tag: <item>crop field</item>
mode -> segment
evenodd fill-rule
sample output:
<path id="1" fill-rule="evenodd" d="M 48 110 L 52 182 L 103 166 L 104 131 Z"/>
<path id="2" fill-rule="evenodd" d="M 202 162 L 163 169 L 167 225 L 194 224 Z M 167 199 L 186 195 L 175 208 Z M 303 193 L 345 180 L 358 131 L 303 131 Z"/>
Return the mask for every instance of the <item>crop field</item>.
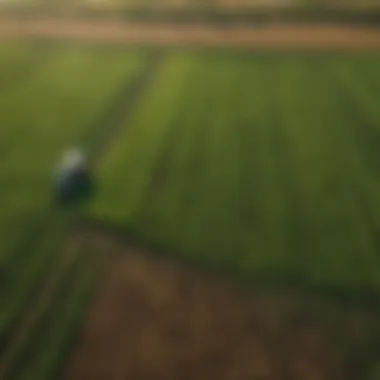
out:
<path id="1" fill-rule="evenodd" d="M 2 291 L 0 301 L 0 336 L 5 336 L 30 296 L 31 290 L 49 268 L 54 258 L 52 250 L 60 237 L 60 228 L 64 228 L 63 218 L 57 216 L 54 223 L 50 223 L 53 214 L 51 188 L 54 167 L 62 151 L 72 144 L 76 143 L 86 136 L 104 110 L 109 107 L 109 99 L 120 90 L 120 86 L 128 86 L 140 68 L 143 58 L 137 53 L 95 51 L 90 49 L 37 47 L 33 49 L 26 46 L 2 45 L 0 49 L 0 68 L 1 82 L 5 84 L 0 90 L 1 104 L 1 150 L 2 160 L 0 172 L 1 194 L 0 232 L 1 236 L 0 251 Z M 36 239 L 45 227 L 52 232 L 42 239 Z"/>
<path id="2" fill-rule="evenodd" d="M 185 53 L 170 55 L 124 133 L 102 162 L 99 192 L 90 208 L 96 218 L 130 228 L 140 235 L 192 260 L 226 266 L 249 276 L 300 282 L 306 285 L 346 289 L 350 291 L 380 290 L 378 246 L 380 188 L 378 178 L 378 151 L 380 116 L 377 99 L 380 89 L 379 58 L 324 57 L 287 55 L 191 55 Z"/>
<path id="3" fill-rule="evenodd" d="M 62 371 L 82 320 L 113 251 L 125 251 L 109 240 L 112 233 L 136 240 L 180 262 L 226 274 L 244 282 L 278 286 L 291 285 L 303 291 L 312 289 L 325 294 L 378 297 L 380 292 L 379 232 L 380 228 L 380 169 L 378 148 L 380 141 L 380 111 L 377 102 L 380 91 L 380 54 L 256 53 L 229 51 L 165 50 L 38 43 L 33 44 L 3 43 L 0 47 L 0 150 L 2 157 L 0 168 L 0 266 L 2 286 L 0 294 L 0 379 L 54 379 Z M 84 203 L 61 209 L 53 203 L 51 184 L 54 167 L 64 149 L 78 144 L 87 149 L 94 167 L 96 184 L 93 196 Z M 109 290 L 100 293 L 122 306 L 124 297 L 117 295 L 124 273 L 141 280 L 131 264 L 115 265 L 115 278 L 108 278 Z M 318 379 L 359 379 L 364 372 L 351 372 L 345 366 L 352 357 L 332 354 L 328 369 L 339 368 L 325 376 L 321 372 Z M 215 376 L 246 379 L 248 375 L 279 379 L 287 375 L 264 372 L 273 366 L 269 363 L 263 372 L 245 372 L 239 377 L 236 368 Z M 87 355 L 92 372 L 68 372 L 67 379 L 90 379 L 101 360 Z M 221 292 L 201 291 L 201 284 L 194 298 L 194 310 L 214 295 L 221 300 Z M 308 372 L 318 370 L 289 364 L 289 378 L 304 380 Z M 158 293 L 165 299 L 165 278 L 147 270 Z M 251 323 L 248 316 L 225 315 L 227 330 L 233 320 L 238 324 Z M 216 302 L 221 316 L 225 306 L 240 307 L 231 294 L 227 304 Z M 363 353 L 368 349 L 360 332 L 352 338 Z M 182 275 L 168 268 L 166 281 L 175 283 Z M 135 268 L 147 267 L 136 250 Z M 336 353 L 352 343 L 342 339 L 336 347 Z M 122 311 L 105 302 L 107 311 L 119 315 Z M 95 235 L 98 227 L 111 234 L 106 238 Z M 240 363 L 246 365 L 252 359 L 248 350 Z M 89 233 L 80 233 L 80 223 L 87 223 Z M 139 302 L 128 292 L 131 308 Z M 98 376 L 114 370 L 103 367 Z M 138 370 L 129 378 L 141 378 Z M 119 334 L 129 341 L 126 331 Z"/>

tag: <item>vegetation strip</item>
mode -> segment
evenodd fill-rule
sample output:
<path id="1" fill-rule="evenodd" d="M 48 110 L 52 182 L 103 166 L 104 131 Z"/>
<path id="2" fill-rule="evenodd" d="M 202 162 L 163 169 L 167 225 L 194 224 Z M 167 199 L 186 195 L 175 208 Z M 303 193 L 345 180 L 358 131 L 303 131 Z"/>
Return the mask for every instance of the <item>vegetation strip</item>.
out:
<path id="1" fill-rule="evenodd" d="M 78 246 L 69 247 L 68 252 L 65 250 L 64 254 L 57 255 L 59 260 L 54 264 L 54 269 L 48 274 L 40 288 L 38 295 L 33 299 L 33 303 L 25 313 L 24 316 L 15 330 L 11 340 L 2 354 L 0 362 L 0 379 L 4 379 L 8 378 L 10 370 L 15 364 L 16 359 L 20 354 L 30 335 L 44 313 L 51 307 L 51 303 L 55 296 L 58 288 L 63 277 L 69 273 L 70 268 L 78 257 Z"/>
<path id="2" fill-rule="evenodd" d="M 101 114 L 104 103 L 115 90 L 122 79 L 129 75 L 137 61 L 138 56 L 131 60 L 131 65 L 118 53 L 110 54 L 98 53 L 94 50 L 86 49 L 77 50 L 71 47 L 63 49 L 51 59 L 43 71 L 34 76 L 23 86 L 3 97 L 0 107 L 2 116 L 2 137 L 0 141 L 1 161 L 1 183 L 2 195 L 0 203 L 1 212 L 0 221 L 2 236 L 0 243 L 0 258 L 2 265 L 7 266 L 13 259 L 13 253 L 29 247 L 27 234 L 31 231 L 30 239 L 34 239 L 34 233 L 43 228 L 44 220 L 52 209 L 50 202 L 52 198 L 51 185 L 55 163 L 62 151 L 75 141 L 80 130 L 89 126 Z M 62 71 L 63 75 L 56 75 Z"/>
<path id="3" fill-rule="evenodd" d="M 354 90 L 337 72 L 330 68 L 329 70 L 325 70 L 325 74 L 330 78 L 333 85 L 333 89 L 336 93 L 345 111 L 349 114 L 352 124 L 350 140 L 357 152 L 351 159 L 352 160 L 358 156 L 364 157 L 364 165 L 371 170 L 371 174 L 380 180 L 380 167 L 378 163 L 378 143 L 380 140 L 380 129 L 377 130 L 377 124 L 373 116 L 364 109 L 355 101 L 356 95 L 352 95 Z M 359 181 L 354 181 L 358 174 L 357 172 L 347 173 L 351 179 L 351 185 L 356 192 L 356 197 L 364 213 L 367 224 L 367 227 L 371 234 L 373 241 L 376 242 L 376 247 L 380 248 L 380 238 L 379 234 L 380 228 L 380 218 L 376 216 L 377 214 L 371 205 L 372 198 L 364 187 L 365 185 Z M 354 162 L 353 166 L 358 167 Z M 380 122 L 380 116 L 377 121 Z"/>
<path id="4" fill-rule="evenodd" d="M 4 141 L 11 135 L 10 151 L 6 154 L 1 167 L 2 188 L 2 204 L 1 229 L 3 240 L 13 242 L 10 249 L 0 248 L 1 255 L 2 287 L 0 302 L 1 307 L 0 322 L 1 350 L 5 350 L 12 337 L 13 331 L 24 316 L 34 295 L 43 284 L 43 274 L 48 272 L 54 261 L 54 253 L 70 218 L 48 203 L 52 197 L 50 184 L 53 167 L 52 160 L 66 144 L 71 143 L 78 131 L 88 120 L 88 114 L 92 107 L 91 116 L 96 116 L 102 99 L 112 88 L 114 79 L 118 84 L 121 74 L 125 76 L 136 61 L 131 60 L 132 66 L 127 65 L 120 56 L 99 55 L 89 50 L 74 51 L 70 48 L 63 50 L 61 55 L 48 65 L 47 73 L 42 73 L 28 82 L 28 86 L 14 93 L 11 99 L 4 100 L 4 120 L 14 121 L 15 126 L 11 123 L 3 124 Z M 82 83 L 86 81 L 86 76 L 80 71 L 84 68 L 88 71 L 87 78 L 101 68 L 112 71 L 102 78 L 92 78 L 87 88 L 98 90 L 90 96 L 86 96 L 86 90 Z M 52 76 L 58 66 L 70 72 L 70 78 Z M 44 112 L 35 114 L 33 106 L 40 110 L 40 101 L 48 88 L 48 95 L 44 100 Z M 26 106 L 23 113 L 19 113 L 20 104 L 14 99 L 20 100 L 20 94 L 30 107 Z M 69 105 L 70 109 L 81 109 L 72 116 L 61 111 Z M 51 89 L 56 89 L 57 101 L 51 100 Z M 21 137 L 16 133 L 18 138 L 14 139 L 12 135 L 18 129 L 23 132 Z M 41 147 L 41 140 L 46 137 L 48 142 Z M 8 100 L 18 109 L 7 107 Z M 76 101 L 73 97 L 73 89 L 75 94 L 81 101 Z M 69 118 L 71 123 L 64 123 L 65 117 Z M 77 80 L 79 71 L 82 82 Z M 8 210 L 14 211 L 10 216 Z"/>
<path id="5" fill-rule="evenodd" d="M 101 119 L 102 123 L 97 122 L 93 128 L 96 133 L 92 136 L 90 131 L 81 142 L 90 142 L 87 146 L 94 165 L 97 159 L 99 159 L 101 152 L 105 147 L 101 146 L 106 143 L 105 137 L 114 137 L 120 122 L 128 117 L 128 113 L 148 84 L 156 70 L 160 61 L 160 56 L 155 55 L 155 58 L 150 60 L 145 69 L 140 72 L 134 84 L 127 89 L 124 85 L 118 96 L 112 99 L 112 104 L 106 111 Z M 39 286 L 40 291 L 28 305 L 27 310 L 24 314 L 25 316 L 15 328 L 9 343 L 5 349 L 0 365 L 0 378 L 5 378 L 6 374 L 12 373 L 14 366 L 18 366 L 18 357 L 22 354 L 23 348 L 27 343 L 31 330 L 35 329 L 41 319 L 48 310 L 47 308 L 62 280 L 64 273 L 60 264 Z M 37 242 L 50 231 L 48 226 L 61 220 L 69 226 L 69 220 L 73 219 L 74 223 L 80 212 L 72 211 L 64 212 L 53 207 L 44 224 L 39 225 L 39 235 L 31 234 Z"/>
<path id="6" fill-rule="evenodd" d="M 72 262 L 55 293 L 54 298 L 50 300 L 50 306 L 41 317 L 26 341 L 7 379 L 22 379 L 31 375 L 43 379 L 51 379 L 58 370 L 57 366 L 61 363 L 64 357 L 64 352 L 68 347 L 73 338 L 76 324 L 80 315 L 84 313 L 86 304 L 96 287 L 95 282 L 97 277 L 104 268 L 105 260 L 96 250 L 88 250 L 81 236 L 73 236 L 74 249 L 77 251 L 76 260 Z M 51 336 L 56 333 L 59 331 L 60 340 L 56 339 L 51 343 Z M 44 361 L 44 357 L 50 358 Z M 65 320 L 68 315 L 69 321 Z M 67 322 L 69 327 L 65 327 Z M 51 344 L 56 344 L 52 348 Z"/>
<path id="7" fill-rule="evenodd" d="M 286 135 L 286 122 L 291 122 L 284 113 L 284 108 L 282 94 L 280 89 L 284 88 L 283 77 L 285 74 L 280 70 L 281 63 L 274 62 L 262 70 L 267 84 L 267 94 L 269 105 L 268 116 L 270 120 L 268 120 L 270 140 L 277 157 L 276 161 L 277 175 L 278 180 L 287 202 L 287 230 L 286 235 L 288 240 L 286 248 L 288 252 L 292 252 L 292 260 L 295 265 L 294 272 L 289 276 L 294 279 L 303 277 L 301 269 L 305 264 L 305 259 L 306 249 L 305 242 L 308 238 L 304 217 L 302 213 L 303 207 L 302 202 L 298 194 L 299 191 L 295 183 L 294 162 L 294 157 L 292 157 L 291 147 Z"/>
<path id="8" fill-rule="evenodd" d="M 121 86 L 121 90 L 115 95 L 114 99 L 110 102 L 110 106 L 96 122 L 94 126 L 87 131 L 89 132 L 78 141 L 79 145 L 84 146 L 89 153 L 92 165 L 95 166 L 115 138 L 123 128 L 130 117 L 134 109 L 140 101 L 148 85 L 152 82 L 155 75 L 159 69 L 160 65 L 163 60 L 163 51 L 153 49 L 147 56 L 145 60 L 145 66 L 141 71 L 134 81 L 132 85 L 127 85 Z"/>

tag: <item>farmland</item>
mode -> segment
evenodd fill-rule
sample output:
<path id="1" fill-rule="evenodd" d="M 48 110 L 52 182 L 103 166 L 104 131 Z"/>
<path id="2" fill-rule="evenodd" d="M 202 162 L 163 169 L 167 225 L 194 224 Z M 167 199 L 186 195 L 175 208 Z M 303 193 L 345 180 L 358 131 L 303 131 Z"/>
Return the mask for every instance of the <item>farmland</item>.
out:
<path id="1" fill-rule="evenodd" d="M 3 43 L 0 48 L 1 115 L 0 146 L 2 161 L 0 168 L 0 257 L 3 288 L 0 300 L 0 379 L 53 379 L 63 368 L 77 331 L 112 252 L 129 251 L 109 238 L 114 234 L 148 245 L 163 257 L 207 271 L 214 271 L 244 283 L 287 288 L 306 293 L 311 290 L 324 295 L 378 299 L 380 288 L 379 264 L 380 192 L 378 153 L 380 114 L 376 101 L 380 91 L 380 54 L 345 54 L 218 51 L 187 49 L 164 50 L 44 43 Z M 87 148 L 96 168 L 96 188 L 93 197 L 86 202 L 66 209 L 58 209 L 52 201 L 51 183 L 54 166 L 63 149 L 76 143 Z M 376 335 L 366 344 L 371 326 L 361 325 L 359 334 L 345 333 L 324 365 L 337 368 L 334 379 L 356 379 L 365 374 L 365 363 L 358 366 L 362 372 L 350 372 L 345 366 L 357 352 L 369 352 Z M 109 301 L 118 290 L 113 281 L 123 282 L 123 272 L 136 277 L 140 267 L 150 267 L 135 248 L 136 259 L 128 264 L 113 264 L 115 278 L 109 277 Z M 178 279 L 190 275 L 166 268 L 167 277 L 160 278 L 153 269 L 149 269 L 159 298 L 166 281 L 184 285 Z M 231 323 L 251 323 L 246 316 L 224 314 L 223 302 L 216 302 L 220 315 L 227 320 L 218 329 L 228 329 Z M 222 297 L 219 291 L 204 294 L 200 284 L 193 300 L 195 308 L 213 297 Z M 306 379 L 304 372 L 288 363 L 292 379 Z M 238 308 L 236 299 L 230 294 L 227 305 Z M 138 302 L 129 291 L 131 311 Z M 348 353 L 336 354 L 352 344 L 357 346 Z M 79 231 L 79 223 L 87 223 L 87 233 Z M 198 335 L 202 328 L 202 314 L 196 314 L 199 324 Z M 283 374 L 267 374 L 268 378 L 285 378 Z M 69 373 L 68 379 L 80 378 L 79 372 Z M 238 369 L 231 367 L 227 373 L 238 375 Z M 99 226 L 108 237 L 95 233 Z M 251 352 L 244 353 L 249 364 Z M 331 379 L 332 373 L 319 379 Z M 96 361 L 90 356 L 91 368 Z M 241 345 L 245 351 L 250 342 Z M 120 335 L 129 338 L 124 330 Z"/>
<path id="2" fill-rule="evenodd" d="M 150 241 L 158 242 L 190 259 L 232 267 L 248 276 L 298 281 L 313 286 L 379 291 L 378 254 L 379 195 L 377 143 L 380 116 L 376 102 L 379 86 L 378 58 L 325 57 L 263 54 L 258 56 L 209 54 L 191 55 L 185 53 L 170 55 L 125 132 L 102 162 L 101 186 L 91 208 L 96 217 L 134 230 Z M 120 181 L 121 172 L 126 180 Z"/>
<path id="3" fill-rule="evenodd" d="M 4 75 L 3 80 L 6 85 L 1 93 L 2 136 L 1 141 L 2 162 L 0 179 L 2 192 L 0 225 L 1 233 L 1 269 L 3 285 L 0 304 L 1 311 L 0 334 L 5 335 L 15 319 L 22 310 L 33 288 L 55 259 L 53 255 L 61 236 L 60 230 L 65 225 L 63 216 L 57 216 L 51 224 L 54 213 L 50 183 L 53 177 L 53 169 L 63 149 L 69 145 L 81 142 L 108 106 L 109 99 L 118 92 L 120 86 L 128 86 L 141 67 L 142 57 L 139 53 L 128 54 L 116 52 L 97 52 L 90 49 L 62 48 L 57 49 L 38 46 L 33 49 L 24 46 L 2 45 L 1 50 L 3 58 L 0 62 L 0 72 Z M 25 75 L 24 68 L 30 65 L 36 66 Z M 43 230 L 50 232 L 40 239 Z M 33 63 L 39 61 L 38 65 Z"/>

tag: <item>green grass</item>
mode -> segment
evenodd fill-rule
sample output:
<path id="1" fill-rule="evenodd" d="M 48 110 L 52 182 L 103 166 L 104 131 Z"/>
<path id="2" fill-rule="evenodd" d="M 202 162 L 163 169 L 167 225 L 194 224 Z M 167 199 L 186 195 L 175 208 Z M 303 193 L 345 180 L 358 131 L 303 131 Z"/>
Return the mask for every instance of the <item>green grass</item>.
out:
<path id="1" fill-rule="evenodd" d="M 104 258 L 94 252 L 78 251 L 76 260 L 71 265 L 54 295 L 54 298 L 34 330 L 29 335 L 11 372 L 8 379 L 53 379 L 62 368 L 62 363 L 66 357 L 76 336 L 78 325 L 78 321 L 82 320 L 95 289 L 97 280 L 104 266 Z"/>
<path id="2" fill-rule="evenodd" d="M 57 250 L 57 245 L 54 250 L 48 237 L 50 248 L 42 248 L 43 242 L 38 242 L 39 234 L 43 233 L 43 226 L 51 224 L 47 219 L 54 216 L 54 223 L 60 224 L 58 213 L 53 214 L 51 183 L 54 168 L 63 150 L 85 137 L 114 101 L 114 96 L 124 87 L 132 83 L 143 61 L 143 54 L 118 50 L 63 46 L 52 50 L 47 47 L 31 54 L 49 54 L 49 59 L 38 64 L 44 66 L 29 73 L 20 84 L 0 93 L 1 134 L 0 145 L 1 156 L 0 171 L 0 236 L 0 268 L 2 275 L 2 290 L 0 300 L 0 333 L 2 334 L 20 311 L 35 283 L 42 278 L 48 262 Z M 0 73 L 2 67 L 8 67 L 9 60 L 22 61 L 27 58 L 16 48 L 12 59 L 1 49 L 12 49 L 9 45 L 0 47 Z M 57 232 L 58 240 L 62 234 Z M 63 226 L 56 228 L 63 230 Z"/>
<path id="3" fill-rule="evenodd" d="M 233 269 L 245 277 L 288 281 L 302 285 L 351 293 L 380 291 L 378 250 L 380 241 L 376 238 L 380 225 L 379 204 L 380 200 L 378 150 L 380 116 L 377 100 L 380 90 L 379 57 L 321 56 L 225 54 L 199 54 L 173 53 L 167 60 L 158 77 L 120 138 L 103 162 L 101 170 L 101 188 L 91 207 L 90 215 L 137 233 L 149 241 L 166 247 L 182 256 L 200 263 Z"/>
<path id="4" fill-rule="evenodd" d="M 2 129 L 2 138 L 0 144 L 2 159 L 0 166 L 1 195 L 0 204 L 1 211 L 0 222 L 3 238 L 0 244 L 1 259 L 5 258 L 16 241 L 21 238 L 25 229 L 44 215 L 51 204 L 50 185 L 53 169 L 63 150 L 78 140 L 96 121 L 108 105 L 107 103 L 120 86 L 133 75 L 139 65 L 139 56 L 124 56 L 113 53 L 95 53 L 90 50 L 74 49 L 63 52 L 57 52 L 44 70 L 24 81 L 23 87 L 2 95 L 0 105 Z"/>
<path id="5" fill-rule="evenodd" d="M 23 82 L 23 79 L 35 70 L 44 69 L 44 63 L 48 60 L 51 50 L 45 49 L 43 47 L 33 46 L 33 44 L 17 43 L 4 43 L 0 45 L 0 95 L 10 90 L 14 87 Z"/>
<path id="6" fill-rule="evenodd" d="M 379 247 L 380 211 L 380 112 L 376 102 L 380 92 L 380 56 L 365 56 L 321 55 L 171 52 L 167 57 L 130 116 L 126 105 L 124 129 L 99 163 L 96 197 L 85 208 L 86 216 L 139 235 L 143 239 L 178 256 L 208 267 L 226 269 L 245 279 L 279 283 L 290 282 L 299 286 L 353 294 L 380 293 Z M 51 174 L 62 150 L 79 141 L 92 148 L 91 138 L 107 136 L 96 129 L 101 127 L 111 133 L 111 125 L 99 125 L 115 103 L 115 95 L 130 85 L 145 61 L 144 54 L 109 48 L 28 46 L 7 44 L 0 46 L 0 83 L 6 83 L 0 91 L 0 153 L 2 157 L 0 164 L 0 269 L 3 290 L 0 294 L 0 338 L 4 337 L 28 308 L 28 299 L 58 259 L 67 228 L 73 225 L 82 209 L 65 212 L 54 210 L 51 203 Z M 11 379 L 53 379 L 65 358 L 92 293 L 102 263 L 81 252 L 78 259 L 62 273 L 50 308 L 46 309 L 20 346 L 12 367 Z"/>

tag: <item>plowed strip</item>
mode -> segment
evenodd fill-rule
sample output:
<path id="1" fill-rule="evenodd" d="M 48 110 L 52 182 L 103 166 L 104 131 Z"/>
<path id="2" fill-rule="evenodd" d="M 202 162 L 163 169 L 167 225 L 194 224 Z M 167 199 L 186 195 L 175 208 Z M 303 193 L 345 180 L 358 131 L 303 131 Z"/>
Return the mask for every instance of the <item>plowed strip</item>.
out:
<path id="1" fill-rule="evenodd" d="M 116 43 L 130 43 L 154 45 L 182 45 L 187 44 L 205 46 L 234 46 L 258 48 L 271 48 L 330 49 L 352 49 L 357 50 L 380 49 L 380 29 L 367 27 L 355 28 L 355 27 L 323 25 L 298 26 L 284 25 L 262 26 L 257 28 L 243 27 L 226 28 L 209 25 L 186 25 L 160 24 L 107 22 L 103 21 L 65 20 L 39 19 L 17 21 L 3 18 L 0 22 L 0 36 L 4 38 L 11 38 L 18 37 L 23 38 L 40 37 L 56 39 L 66 39 L 89 42 Z"/>

